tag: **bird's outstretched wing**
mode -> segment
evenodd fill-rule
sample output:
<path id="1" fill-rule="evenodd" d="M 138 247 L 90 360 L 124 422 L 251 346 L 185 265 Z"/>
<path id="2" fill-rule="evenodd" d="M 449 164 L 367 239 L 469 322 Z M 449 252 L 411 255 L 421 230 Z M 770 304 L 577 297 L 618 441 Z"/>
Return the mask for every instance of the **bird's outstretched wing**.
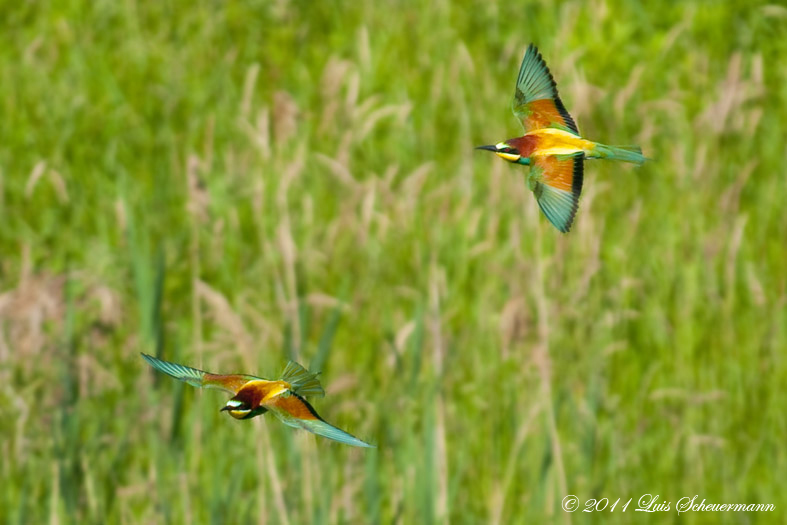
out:
<path id="1" fill-rule="evenodd" d="M 515 94 L 512 104 L 513 113 L 521 122 L 526 132 L 544 128 L 557 128 L 579 135 L 578 129 L 574 121 L 559 98 L 555 82 L 546 64 L 535 46 L 531 43 L 527 49 L 522 62 L 518 76 Z"/>
<path id="2" fill-rule="evenodd" d="M 290 384 L 294 392 L 302 396 L 317 396 L 322 397 L 326 394 L 320 383 L 319 379 L 317 379 L 318 373 L 312 373 L 299 364 L 293 361 L 289 361 L 285 369 L 282 374 L 281 380 Z"/>
<path id="3" fill-rule="evenodd" d="M 322 419 L 305 399 L 291 390 L 267 402 L 265 406 L 284 423 L 291 427 L 303 429 L 323 437 L 353 446 L 374 448 L 375 447 L 330 424 Z"/>
<path id="4" fill-rule="evenodd" d="M 196 387 L 214 388 L 223 390 L 229 393 L 236 394 L 244 384 L 253 379 L 258 379 L 253 376 L 235 374 L 229 375 L 212 374 L 198 369 L 162 360 L 146 354 L 142 353 L 142 357 L 154 368 L 184 382 Z"/>
<path id="5" fill-rule="evenodd" d="M 583 169 L 584 153 L 569 155 L 535 156 L 531 158 L 531 172 L 528 179 L 530 188 L 534 193 L 540 208 L 549 221 L 559 230 L 564 233 L 568 232 L 573 222 L 577 209 L 583 181 Z"/>

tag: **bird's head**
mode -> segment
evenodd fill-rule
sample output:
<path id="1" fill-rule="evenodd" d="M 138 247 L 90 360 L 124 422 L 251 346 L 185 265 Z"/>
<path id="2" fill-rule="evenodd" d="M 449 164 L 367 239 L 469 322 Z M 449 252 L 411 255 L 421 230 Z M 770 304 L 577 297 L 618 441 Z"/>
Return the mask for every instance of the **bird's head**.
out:
<path id="1" fill-rule="evenodd" d="M 244 419 L 250 416 L 252 412 L 252 408 L 245 402 L 239 399 L 233 398 L 228 400 L 226 404 L 220 411 L 228 411 L 231 416 L 237 419 Z"/>
<path id="2" fill-rule="evenodd" d="M 505 141 L 494 145 L 488 145 L 476 147 L 476 149 L 491 151 L 501 158 L 512 163 L 527 165 L 529 165 L 530 161 L 529 157 L 523 157 L 518 148 L 510 143 L 512 141 Z"/>

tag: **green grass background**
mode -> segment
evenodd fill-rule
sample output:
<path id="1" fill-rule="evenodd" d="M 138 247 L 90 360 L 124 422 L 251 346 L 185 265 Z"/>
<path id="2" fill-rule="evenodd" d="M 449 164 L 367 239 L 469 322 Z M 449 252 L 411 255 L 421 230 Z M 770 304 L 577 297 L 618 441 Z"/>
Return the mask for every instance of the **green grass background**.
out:
<path id="1" fill-rule="evenodd" d="M 5 523 L 712 523 L 781 523 L 787 514 L 784 480 L 787 469 L 787 222 L 785 218 L 787 109 L 787 8 L 747 1 L 651 3 L 622 0 L 586 2 L 380 2 L 368 1 L 146 2 L 5 2 L 0 9 L 0 519 Z M 472 148 L 521 134 L 509 106 L 522 53 L 530 41 L 539 45 L 557 80 L 563 100 L 587 138 L 613 144 L 639 143 L 653 161 L 638 169 L 619 163 L 588 162 L 577 221 L 570 235 L 561 235 L 541 217 L 520 169 Z M 212 371 L 276 376 L 290 357 L 321 371 L 328 395 L 314 404 L 326 419 L 379 446 L 371 451 L 339 445 L 288 429 L 270 417 L 240 422 L 217 412 L 227 398 L 156 376 L 139 357 L 140 350 Z M 776 511 L 766 514 L 675 514 L 676 500 L 695 495 L 714 503 L 774 503 Z M 615 512 L 565 514 L 559 506 L 564 496 L 622 499 Z M 633 513 L 639 496 L 657 493 L 673 510 L 660 514 Z"/>

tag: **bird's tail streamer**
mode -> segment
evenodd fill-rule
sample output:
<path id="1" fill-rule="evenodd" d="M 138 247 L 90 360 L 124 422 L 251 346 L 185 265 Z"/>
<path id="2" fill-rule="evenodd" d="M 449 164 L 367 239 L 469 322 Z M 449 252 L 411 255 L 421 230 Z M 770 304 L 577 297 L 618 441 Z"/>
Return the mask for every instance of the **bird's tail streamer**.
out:
<path id="1" fill-rule="evenodd" d="M 629 162 L 641 165 L 648 159 L 642 154 L 641 147 L 634 145 L 611 146 L 600 144 L 596 144 L 593 152 L 597 154 L 599 158 Z"/>

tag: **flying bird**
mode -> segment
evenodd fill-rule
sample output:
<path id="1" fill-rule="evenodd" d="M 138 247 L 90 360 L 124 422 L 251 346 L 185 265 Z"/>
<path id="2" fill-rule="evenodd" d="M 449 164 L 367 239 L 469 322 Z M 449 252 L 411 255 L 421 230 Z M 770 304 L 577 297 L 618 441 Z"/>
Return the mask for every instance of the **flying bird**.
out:
<path id="1" fill-rule="evenodd" d="M 220 411 L 227 411 L 235 419 L 249 419 L 270 411 L 285 424 L 291 427 L 303 429 L 326 438 L 350 445 L 361 447 L 373 447 L 373 446 L 328 423 L 320 417 L 312 406 L 304 398 L 308 396 L 324 396 L 324 391 L 315 373 L 310 372 L 296 362 L 290 361 L 284 370 L 280 380 L 268 380 L 250 375 L 232 374 L 228 375 L 214 374 L 186 366 L 161 360 L 149 355 L 142 353 L 142 357 L 155 369 L 196 387 L 219 389 L 234 395 Z"/>
<path id="2" fill-rule="evenodd" d="M 646 160 L 638 146 L 610 146 L 590 141 L 582 138 L 574 121 L 559 98 L 555 81 L 535 45 L 530 44 L 525 53 L 518 76 L 512 107 L 513 113 L 521 122 L 525 131 L 524 136 L 507 140 L 494 145 L 480 146 L 476 148 L 494 152 L 500 157 L 512 163 L 530 166 L 528 185 L 534 193 L 541 210 L 550 222 L 563 233 L 568 232 L 575 217 L 583 182 L 583 163 L 585 159 L 607 159 L 631 162 L 640 165 Z"/>

